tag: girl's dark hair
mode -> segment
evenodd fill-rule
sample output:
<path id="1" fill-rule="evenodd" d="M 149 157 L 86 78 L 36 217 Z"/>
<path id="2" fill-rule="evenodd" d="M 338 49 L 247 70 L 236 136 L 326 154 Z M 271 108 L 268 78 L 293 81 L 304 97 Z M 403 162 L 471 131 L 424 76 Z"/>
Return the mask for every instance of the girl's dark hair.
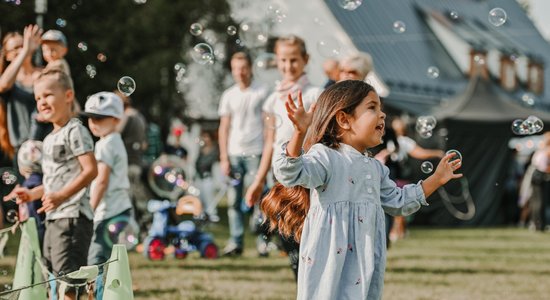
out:
<path id="1" fill-rule="evenodd" d="M 335 116 L 340 111 L 352 115 L 355 109 L 370 92 L 376 92 L 372 86 L 362 81 L 352 80 L 346 80 L 335 84 L 326 89 L 319 97 L 313 117 L 312 123 L 309 128 L 304 143 L 304 151 L 309 150 L 314 144 L 319 143 L 337 150 L 341 141 L 341 132 Z M 292 237 L 299 243 L 305 218 L 310 207 L 309 189 L 299 186 L 287 188 L 277 182 L 262 201 L 261 208 L 264 213 L 269 224 L 270 230 L 278 229 L 282 236 Z"/>

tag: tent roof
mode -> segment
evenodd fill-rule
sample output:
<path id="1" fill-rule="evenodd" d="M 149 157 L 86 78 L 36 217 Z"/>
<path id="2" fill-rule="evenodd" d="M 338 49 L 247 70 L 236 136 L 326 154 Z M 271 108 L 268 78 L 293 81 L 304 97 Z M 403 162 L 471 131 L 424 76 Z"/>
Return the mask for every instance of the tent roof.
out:
<path id="1" fill-rule="evenodd" d="M 461 121 L 490 122 L 511 122 L 516 119 L 524 119 L 531 115 L 537 116 L 545 122 L 550 122 L 550 113 L 525 107 L 518 104 L 512 97 L 490 82 L 479 77 L 474 77 L 470 81 L 465 91 L 457 96 L 444 100 L 442 105 L 433 110 L 433 114 L 437 119 Z"/>

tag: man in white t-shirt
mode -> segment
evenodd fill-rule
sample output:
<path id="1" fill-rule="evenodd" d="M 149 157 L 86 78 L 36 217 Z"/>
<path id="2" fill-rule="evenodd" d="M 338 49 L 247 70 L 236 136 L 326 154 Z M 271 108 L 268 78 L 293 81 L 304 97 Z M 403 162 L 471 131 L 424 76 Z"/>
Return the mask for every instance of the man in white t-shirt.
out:
<path id="1" fill-rule="evenodd" d="M 268 94 L 268 89 L 252 81 L 252 63 L 250 58 L 246 53 L 238 52 L 231 57 L 231 71 L 236 84 L 225 91 L 222 96 L 219 107 L 220 124 L 219 131 L 220 164 L 223 174 L 232 178 L 230 187 L 228 191 L 228 212 L 230 235 L 230 239 L 223 251 L 223 255 L 241 255 L 243 250 L 244 224 L 243 200 L 245 188 L 252 182 L 259 166 L 264 141 L 263 132 L 262 106 Z M 259 253 L 263 256 L 267 253 Z"/>

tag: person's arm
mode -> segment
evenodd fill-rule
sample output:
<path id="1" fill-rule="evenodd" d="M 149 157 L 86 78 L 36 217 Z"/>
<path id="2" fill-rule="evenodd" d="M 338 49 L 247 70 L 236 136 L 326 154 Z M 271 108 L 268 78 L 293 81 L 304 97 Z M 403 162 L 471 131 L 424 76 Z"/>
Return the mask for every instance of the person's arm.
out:
<path id="1" fill-rule="evenodd" d="M 412 157 L 416 159 L 421 160 L 428 159 L 436 157 L 440 158 L 444 156 L 445 154 L 442 150 L 434 149 L 426 149 L 416 145 L 408 154 Z"/>
<path id="2" fill-rule="evenodd" d="M 60 190 L 49 193 L 42 196 L 42 207 L 37 211 L 40 213 L 50 211 L 55 209 L 65 201 L 69 199 L 73 195 L 90 184 L 93 179 L 97 176 L 97 164 L 93 152 L 87 152 L 77 157 L 77 158 L 81 166 L 81 171 L 77 177 Z"/>
<path id="3" fill-rule="evenodd" d="M 8 201 L 15 200 L 17 204 L 21 204 L 25 202 L 33 201 L 39 199 L 43 196 L 44 191 L 43 189 L 43 185 L 41 185 L 29 190 L 28 188 L 17 185 L 8 195 L 4 196 L 3 200 Z"/>
<path id="4" fill-rule="evenodd" d="M 265 123 L 264 128 L 264 144 L 261 157 L 260 163 L 255 177 L 253 182 L 248 188 L 245 195 L 245 200 L 247 205 L 251 207 L 258 201 L 263 191 L 263 189 L 267 175 L 271 167 L 271 163 L 273 152 L 273 145 L 275 137 L 275 122 L 274 118 L 267 118 L 267 116 L 264 116 Z"/>
<path id="5" fill-rule="evenodd" d="M 91 191 L 90 200 L 90 204 L 94 212 L 95 210 L 103 198 L 104 195 L 107 190 L 109 184 L 109 180 L 111 169 L 108 165 L 100 161 L 97 164 L 98 175 L 95 179 L 95 184 L 92 186 L 95 187 Z"/>
<path id="6" fill-rule="evenodd" d="M 219 140 L 220 164 L 221 169 L 223 174 L 227 177 L 230 173 L 231 169 L 228 152 L 227 147 L 228 149 L 228 140 L 231 118 L 229 115 L 223 115 L 220 120 L 220 125 L 218 130 Z"/>
<path id="7" fill-rule="evenodd" d="M 34 53 L 40 44 L 42 31 L 37 25 L 29 25 L 24 28 L 23 41 L 24 39 L 23 47 L 17 56 L 8 66 L 0 76 L 0 93 L 4 93 L 12 88 L 16 80 L 18 74 L 25 60 Z"/>

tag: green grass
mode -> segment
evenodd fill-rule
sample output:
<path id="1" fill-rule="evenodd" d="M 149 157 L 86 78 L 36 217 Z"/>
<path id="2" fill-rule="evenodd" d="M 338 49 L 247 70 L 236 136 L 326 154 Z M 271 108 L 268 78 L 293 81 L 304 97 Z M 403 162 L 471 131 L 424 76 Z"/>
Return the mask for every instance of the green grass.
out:
<path id="1" fill-rule="evenodd" d="M 384 299 L 428 300 L 432 299 L 550 299 L 550 233 L 538 233 L 522 229 L 504 228 L 476 229 L 443 229 L 411 228 L 408 238 L 396 242 L 388 252 L 387 270 L 385 280 Z M 295 299 L 296 289 L 293 275 L 288 265 L 288 258 L 274 251 L 268 259 L 257 257 L 252 235 L 247 233 L 245 254 L 239 258 L 220 258 L 216 260 L 203 260 L 195 253 L 182 260 L 171 258 L 156 262 L 150 261 L 136 252 L 129 253 L 133 283 L 138 288 L 134 293 L 136 299 Z M 18 238 L 13 237 L 7 250 L 7 257 L 0 259 L 0 289 L 12 281 Z M 228 236 L 225 217 L 221 222 L 208 228 L 215 236 L 217 245 L 222 249 Z M 3 270 L 7 271 L 8 275 L 2 275 Z"/>

